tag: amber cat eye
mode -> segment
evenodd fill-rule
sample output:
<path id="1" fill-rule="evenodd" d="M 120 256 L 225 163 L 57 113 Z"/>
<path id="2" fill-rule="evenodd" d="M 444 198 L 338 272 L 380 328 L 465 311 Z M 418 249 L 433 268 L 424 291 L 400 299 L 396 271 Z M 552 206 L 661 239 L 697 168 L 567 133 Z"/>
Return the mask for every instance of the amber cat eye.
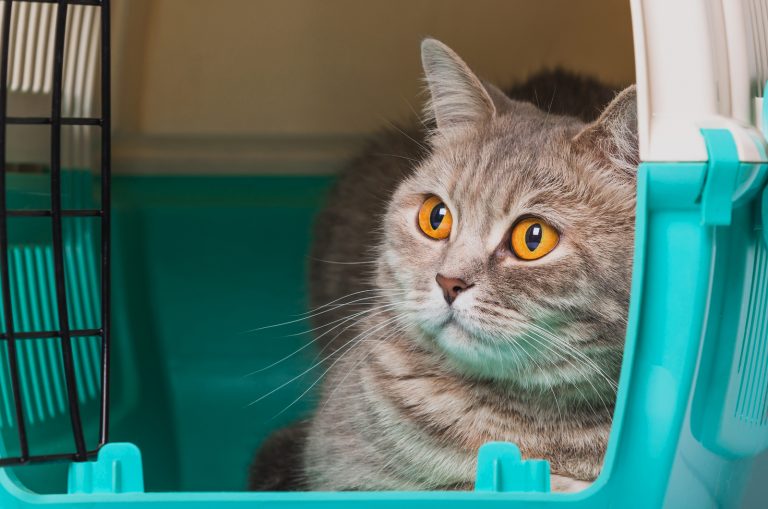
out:
<path id="1" fill-rule="evenodd" d="M 551 225 L 539 218 L 527 218 L 520 221 L 513 227 L 511 237 L 511 249 L 518 258 L 529 261 L 539 259 L 551 252 L 557 245 L 559 241 L 559 234 Z"/>
<path id="2" fill-rule="evenodd" d="M 431 238 L 439 240 L 445 239 L 449 236 L 452 226 L 452 216 L 450 211 L 440 198 L 434 195 L 427 198 L 421 206 L 418 215 L 418 223 L 420 228 L 424 234 Z"/>

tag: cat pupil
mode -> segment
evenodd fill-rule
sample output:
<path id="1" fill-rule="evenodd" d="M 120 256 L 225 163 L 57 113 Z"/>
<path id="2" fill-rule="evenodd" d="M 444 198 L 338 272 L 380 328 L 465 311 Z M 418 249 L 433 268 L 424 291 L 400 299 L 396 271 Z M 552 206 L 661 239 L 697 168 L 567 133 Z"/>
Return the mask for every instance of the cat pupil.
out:
<path id="1" fill-rule="evenodd" d="M 539 223 L 535 223 L 528 228 L 525 235 L 525 242 L 528 249 L 532 252 L 536 250 L 540 244 L 542 239 L 542 233 L 543 233 L 541 225 Z"/>
<path id="2" fill-rule="evenodd" d="M 432 210 L 430 214 L 430 225 L 435 231 L 440 226 L 446 213 L 447 209 L 443 203 L 438 203 Z"/>

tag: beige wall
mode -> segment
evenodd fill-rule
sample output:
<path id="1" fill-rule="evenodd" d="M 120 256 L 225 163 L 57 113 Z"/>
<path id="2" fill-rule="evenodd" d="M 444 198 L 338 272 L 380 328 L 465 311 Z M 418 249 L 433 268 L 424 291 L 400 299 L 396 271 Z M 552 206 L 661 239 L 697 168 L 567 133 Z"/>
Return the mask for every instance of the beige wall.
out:
<path id="1" fill-rule="evenodd" d="M 634 69 L 628 1 L 610 0 L 374 0 L 116 0 L 117 29 L 116 105 L 117 155 L 135 170 L 144 163 L 159 167 L 185 155 L 193 161 L 234 155 L 239 150 L 244 165 L 264 150 L 281 151 L 268 143 L 275 138 L 290 150 L 292 140 L 303 145 L 323 138 L 344 153 L 344 141 L 369 132 L 391 120 L 405 119 L 421 106 L 418 40 L 430 34 L 454 47 L 480 75 L 500 84 L 508 83 L 542 67 L 560 65 L 619 83 L 632 82 Z"/>

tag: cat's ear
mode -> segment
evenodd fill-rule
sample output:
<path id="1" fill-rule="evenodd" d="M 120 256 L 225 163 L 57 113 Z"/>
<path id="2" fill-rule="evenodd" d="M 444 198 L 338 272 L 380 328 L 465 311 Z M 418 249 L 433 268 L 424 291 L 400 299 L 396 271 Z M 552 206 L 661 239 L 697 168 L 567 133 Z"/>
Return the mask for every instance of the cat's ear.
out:
<path id="1" fill-rule="evenodd" d="M 635 175 L 639 160 L 636 86 L 632 85 L 621 92 L 616 97 L 605 109 L 598 119 L 584 128 L 576 137 L 574 141 L 579 145 L 586 146 L 590 152 L 594 153 L 614 167 L 631 176 Z"/>
<path id="2" fill-rule="evenodd" d="M 501 115 L 512 111 L 514 107 L 514 101 L 503 91 L 494 85 L 482 79 L 482 83 L 486 91 L 491 99 L 494 106 L 496 115 Z"/>
<path id="3" fill-rule="evenodd" d="M 480 123 L 490 120 L 497 112 L 496 102 L 504 100 L 508 101 L 502 92 L 497 89 L 489 90 L 458 55 L 446 45 L 434 39 L 428 38 L 422 41 L 421 50 L 422 62 L 430 94 L 430 100 L 427 106 L 427 115 L 435 119 L 438 130 L 448 129 L 467 123 Z M 493 94 L 498 96 L 494 102 Z"/>

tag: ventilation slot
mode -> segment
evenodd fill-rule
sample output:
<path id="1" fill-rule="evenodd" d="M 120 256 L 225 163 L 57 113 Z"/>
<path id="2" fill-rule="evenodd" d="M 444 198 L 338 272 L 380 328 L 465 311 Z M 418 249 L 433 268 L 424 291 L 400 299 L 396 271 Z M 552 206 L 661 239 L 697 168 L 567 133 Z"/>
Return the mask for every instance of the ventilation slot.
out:
<path id="1" fill-rule="evenodd" d="M 753 424 L 764 425 L 768 424 L 768 270 L 768 253 L 763 242 L 758 241 L 754 261 L 752 287 L 750 293 L 744 339 L 739 360 L 738 373 L 740 380 L 735 413 L 735 417 Z"/>

